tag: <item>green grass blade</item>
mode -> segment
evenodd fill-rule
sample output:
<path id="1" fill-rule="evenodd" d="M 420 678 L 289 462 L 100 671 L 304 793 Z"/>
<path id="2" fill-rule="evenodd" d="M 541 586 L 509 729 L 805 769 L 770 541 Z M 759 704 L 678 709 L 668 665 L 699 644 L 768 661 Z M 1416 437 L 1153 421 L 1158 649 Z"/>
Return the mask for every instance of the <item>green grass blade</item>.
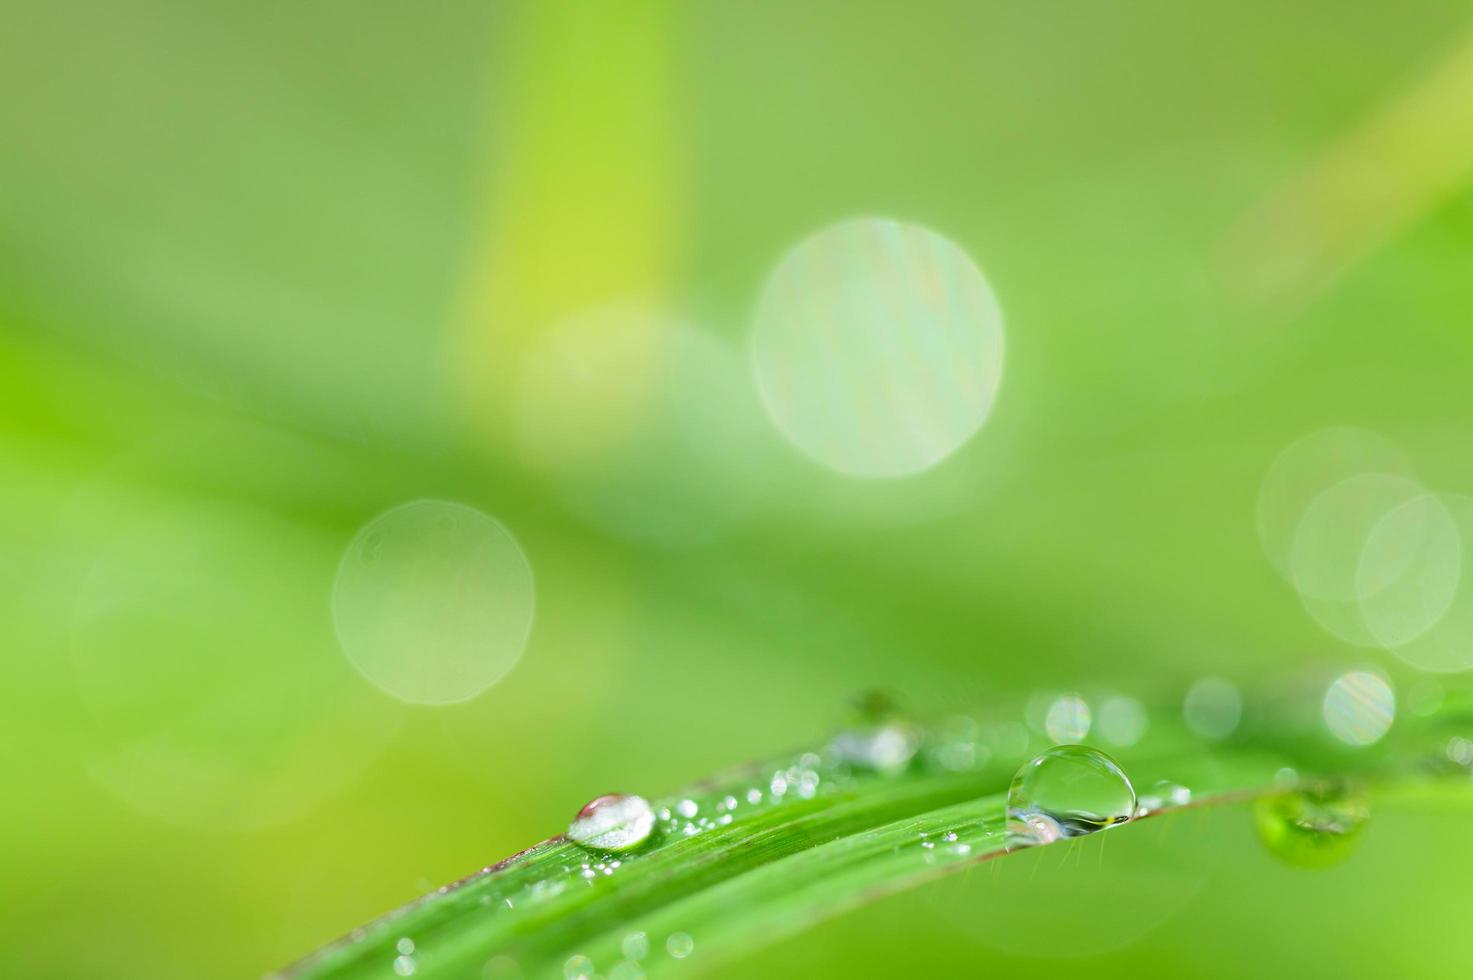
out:
<path id="1" fill-rule="evenodd" d="M 282 973 L 292 980 L 350 980 L 414 975 L 444 980 L 502 976 L 659 975 L 691 957 L 707 962 L 795 932 L 848 908 L 1006 854 L 1004 828 L 1007 787 L 1015 770 L 1041 743 L 1031 744 L 1022 756 L 994 752 L 984 765 L 959 767 L 944 750 L 955 742 L 932 735 L 903 770 L 887 774 L 859 767 L 835 746 L 743 768 L 651 802 L 659 816 L 656 833 L 642 848 L 627 854 L 595 853 L 558 836 L 430 894 L 325 947 Z M 1446 734 L 1447 718 L 1400 726 L 1397 737 L 1372 750 L 1345 752 L 1307 735 L 1245 731 L 1229 744 L 1205 744 L 1176 729 L 1162 732 L 1121 759 L 1142 794 L 1159 778 L 1192 787 L 1191 807 L 1228 804 L 1287 785 L 1303 773 L 1412 784 Z M 985 737 L 967 742 L 981 757 L 988 754 Z M 1108 832 L 1129 831 L 1140 818 Z"/>

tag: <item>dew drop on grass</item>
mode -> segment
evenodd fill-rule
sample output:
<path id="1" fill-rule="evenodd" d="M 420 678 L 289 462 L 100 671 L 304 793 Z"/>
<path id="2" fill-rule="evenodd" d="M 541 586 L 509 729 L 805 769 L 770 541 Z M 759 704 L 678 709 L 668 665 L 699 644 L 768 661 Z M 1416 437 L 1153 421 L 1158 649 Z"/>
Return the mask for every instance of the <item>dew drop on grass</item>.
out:
<path id="1" fill-rule="evenodd" d="M 918 733 L 908 722 L 897 699 L 887 690 L 866 690 L 855 696 L 848 707 L 848 726 L 831 740 L 828 750 L 834 759 L 858 769 L 893 775 L 903 771 L 910 763 L 921 745 Z M 820 761 L 815 757 L 810 764 L 805 763 L 804 768 L 815 769 Z"/>
<path id="2" fill-rule="evenodd" d="M 1192 798 L 1191 790 L 1183 785 L 1166 780 L 1162 780 L 1155 783 L 1138 797 L 1137 816 L 1142 816 L 1171 807 L 1180 807 L 1189 804 Z"/>
<path id="3" fill-rule="evenodd" d="M 1308 868 L 1325 868 L 1343 861 L 1356 847 L 1360 833 L 1369 817 L 1369 806 L 1363 793 L 1341 785 L 1320 784 L 1294 791 L 1262 797 L 1254 803 L 1254 821 L 1260 838 L 1271 853 L 1288 864 Z"/>
<path id="4" fill-rule="evenodd" d="M 676 959 L 684 959 L 693 951 L 694 945 L 693 939 L 689 934 L 682 932 L 671 933 L 666 942 L 666 948 L 669 955 Z"/>
<path id="5" fill-rule="evenodd" d="M 581 809 L 565 833 L 568 839 L 594 850 L 616 852 L 631 850 L 649 839 L 654 829 L 655 815 L 649 803 L 638 795 L 608 794 L 594 799 Z"/>
<path id="6" fill-rule="evenodd" d="M 565 980 L 588 980 L 594 976 L 594 965 L 590 958 L 581 954 L 569 957 L 564 966 L 564 974 Z"/>
<path id="7" fill-rule="evenodd" d="M 1008 848 L 1050 843 L 1059 839 L 1084 835 L 1130 820 L 1136 811 L 1136 794 L 1126 774 L 1116 762 L 1104 753 L 1085 745 L 1065 745 L 1052 747 L 1021 766 L 1011 783 L 1007 804 Z"/>
<path id="8" fill-rule="evenodd" d="M 916 754 L 919 740 L 911 729 L 901 723 L 889 723 L 878 727 L 849 730 L 838 734 L 830 744 L 830 750 L 836 758 L 858 768 L 871 770 L 887 775 L 894 775 L 904 770 Z"/>

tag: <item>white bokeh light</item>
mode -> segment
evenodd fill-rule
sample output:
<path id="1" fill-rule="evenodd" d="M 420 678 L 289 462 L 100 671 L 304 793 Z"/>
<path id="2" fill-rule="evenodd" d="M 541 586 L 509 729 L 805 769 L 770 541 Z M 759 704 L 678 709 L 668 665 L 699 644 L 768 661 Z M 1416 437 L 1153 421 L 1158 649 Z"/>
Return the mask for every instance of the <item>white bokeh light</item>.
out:
<path id="1" fill-rule="evenodd" d="M 1406 646 L 1437 624 L 1445 616 L 1457 594 L 1462 575 L 1462 535 L 1441 496 L 1423 493 L 1386 512 L 1366 537 L 1355 573 L 1362 617 L 1370 633 L 1380 645 L 1390 648 Z"/>
<path id="2" fill-rule="evenodd" d="M 1385 603 L 1372 596 L 1364 602 L 1366 621 L 1388 640 L 1385 645 L 1397 658 L 1423 671 L 1450 672 L 1473 669 L 1473 575 L 1464 574 L 1464 542 L 1473 540 L 1473 497 L 1440 493 L 1434 503 L 1421 499 L 1387 516 L 1367 545 L 1365 562 L 1376 561 L 1384 548 L 1410 560 L 1398 578 L 1403 587 L 1384 590 Z M 1398 631 L 1411 637 L 1396 643 Z M 1431 530 L 1433 537 L 1418 541 L 1424 532 Z"/>
<path id="3" fill-rule="evenodd" d="M 1240 720 L 1242 708 L 1241 696 L 1236 686 L 1226 679 L 1214 677 L 1206 677 L 1197 681 L 1188 691 L 1183 702 L 1183 717 L 1189 729 L 1201 737 L 1215 740 L 1225 738 L 1236 730 Z"/>
<path id="4" fill-rule="evenodd" d="M 1322 703 L 1323 718 L 1332 735 L 1346 744 L 1359 747 L 1370 745 L 1382 738 L 1390 728 L 1395 715 L 1396 705 L 1394 693 L 1387 682 L 1378 675 L 1365 671 L 1352 671 L 1335 679 L 1327 690 Z"/>
<path id="5" fill-rule="evenodd" d="M 991 288 L 971 258 L 956 243 L 923 227 L 880 218 L 849 219 L 821 230 L 789 250 L 767 281 L 757 308 L 751 343 L 755 375 L 766 410 L 782 433 L 807 455 L 842 474 L 873 478 L 900 477 L 925 471 L 953 453 L 975 433 L 991 412 L 1002 374 L 1004 347 L 1002 314 Z"/>
<path id="6" fill-rule="evenodd" d="M 1263 478 L 1257 504 L 1257 528 L 1263 550 L 1276 571 L 1287 581 L 1294 582 L 1291 572 L 1291 552 L 1306 510 L 1324 492 L 1341 481 L 1365 474 L 1382 474 L 1412 479 L 1414 475 L 1411 465 L 1396 446 L 1377 434 L 1356 428 L 1340 426 L 1315 431 L 1293 442 L 1277 455 Z"/>
<path id="7" fill-rule="evenodd" d="M 1091 712 L 1088 703 L 1077 695 L 1062 695 L 1051 703 L 1047 711 L 1044 723 L 1045 730 L 1051 740 L 1057 744 L 1082 742 L 1089 733 L 1091 726 Z"/>
<path id="8" fill-rule="evenodd" d="M 1389 512 L 1424 493 L 1419 484 L 1407 478 L 1379 473 L 1366 473 L 1338 482 L 1316 496 L 1301 518 L 1290 549 L 1290 575 L 1296 588 L 1304 597 L 1338 601 L 1358 601 L 1357 574 L 1361 555 L 1371 531 Z"/>
<path id="9" fill-rule="evenodd" d="M 333 588 L 333 619 L 345 656 L 363 676 L 390 695 L 410 703 L 443 704 L 466 700 L 484 691 L 513 668 L 527 643 L 533 615 L 534 592 L 531 567 L 513 535 L 497 521 L 468 505 L 435 500 L 418 500 L 395 507 L 370 521 L 354 536 L 343 556 Z"/>
<path id="10" fill-rule="evenodd" d="M 1148 723 L 1146 712 L 1142 705 L 1133 698 L 1122 696 L 1112 696 L 1102 702 L 1099 707 L 1097 726 L 1101 737 L 1113 746 L 1128 747 L 1134 745 L 1144 736 Z"/>
<path id="11" fill-rule="evenodd" d="M 747 514 L 767 487 L 770 466 L 777 456 L 777 441 L 765 419 L 739 351 L 713 335 L 652 306 L 629 302 L 595 307 L 574 313 L 540 335 L 530 347 L 519 374 L 513 418 L 518 449 L 525 461 L 549 474 L 563 503 L 588 525 L 621 538 L 670 550 L 702 545 Z"/>

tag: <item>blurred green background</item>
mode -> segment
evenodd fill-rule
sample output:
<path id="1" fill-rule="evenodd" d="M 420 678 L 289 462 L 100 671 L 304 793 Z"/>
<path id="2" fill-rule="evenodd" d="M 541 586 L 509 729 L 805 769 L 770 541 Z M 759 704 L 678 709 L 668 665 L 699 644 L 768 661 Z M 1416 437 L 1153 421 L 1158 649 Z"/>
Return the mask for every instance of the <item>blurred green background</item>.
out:
<path id="1" fill-rule="evenodd" d="M 1054 688 L 1110 688 L 1163 704 L 1203 673 L 1254 686 L 1304 664 L 1371 665 L 1410 685 L 1414 670 L 1324 632 L 1263 555 L 1253 516 L 1264 474 L 1286 444 L 1331 424 L 1369 428 L 1398 445 L 1427 487 L 1473 492 L 1473 87 L 1467 6 L 1456 3 L 699 3 L 11 4 L 0 43 L 0 600 L 5 727 L 0 934 L 12 977 L 256 976 L 408 898 L 560 830 L 583 801 L 606 791 L 661 793 L 716 768 L 822 738 L 855 690 L 882 684 L 928 715 Z M 1382 813 L 1353 861 L 1317 875 L 1278 866 L 1257 847 L 1245 814 L 1224 811 L 1173 838 L 1193 886 L 1153 905 L 1120 833 L 1095 882 L 1102 906 L 1144 909 L 1060 963 L 976 925 L 1075 885 L 1044 859 L 1032 880 L 984 870 L 884 902 L 722 967 L 723 976 L 963 975 L 1060 967 L 1096 974 L 1447 976 L 1469 963 L 1467 811 Z M 746 352 L 762 285 L 787 250 L 817 230 L 856 216 L 887 216 L 944 234 L 984 271 L 1004 311 L 1006 366 L 987 424 L 933 469 L 893 480 L 842 476 L 789 444 L 764 414 Z M 334 631 L 333 579 L 355 533 L 386 509 L 427 497 L 468 503 L 513 534 L 535 581 L 535 617 L 521 659 L 483 692 L 448 705 L 412 705 L 354 669 Z M 460 649 L 455 623 L 429 620 L 423 656 Z M 517 644 L 487 653 L 510 667 Z"/>

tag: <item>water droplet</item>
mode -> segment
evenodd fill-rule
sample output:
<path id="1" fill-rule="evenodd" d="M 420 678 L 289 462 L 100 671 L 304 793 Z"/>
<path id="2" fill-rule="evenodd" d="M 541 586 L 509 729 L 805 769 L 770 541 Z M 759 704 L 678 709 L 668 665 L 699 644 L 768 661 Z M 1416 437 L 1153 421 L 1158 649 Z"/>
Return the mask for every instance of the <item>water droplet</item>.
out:
<path id="1" fill-rule="evenodd" d="M 397 941 L 396 946 L 397 952 L 404 955 L 411 955 L 415 952 L 416 946 L 414 940 L 408 937 L 402 937 Z"/>
<path id="2" fill-rule="evenodd" d="M 695 817 L 698 812 L 698 806 L 696 802 L 690 799 L 682 799 L 676 806 L 675 810 L 681 816 L 688 819 Z"/>
<path id="3" fill-rule="evenodd" d="M 594 976 L 594 966 L 592 961 L 589 957 L 579 954 L 575 954 L 567 959 L 564 965 L 564 977 L 568 980 L 588 980 Z"/>
<path id="4" fill-rule="evenodd" d="M 1297 791 L 1260 797 L 1254 804 L 1255 823 L 1259 836 L 1271 853 L 1292 865 L 1308 868 L 1323 868 L 1342 862 L 1355 848 L 1360 833 L 1369 816 L 1369 808 L 1364 794 L 1344 786 L 1329 784 L 1318 784 Z"/>
<path id="5" fill-rule="evenodd" d="M 592 800 L 578 814 L 566 833 L 567 838 L 589 848 L 605 851 L 624 851 L 632 849 L 646 841 L 652 834 L 655 821 L 654 812 L 647 801 L 636 795 L 609 794 Z"/>
<path id="6" fill-rule="evenodd" d="M 693 939 L 689 934 L 682 932 L 676 932 L 667 937 L 666 948 L 669 955 L 677 959 L 684 959 L 693 951 L 694 945 Z"/>
<path id="7" fill-rule="evenodd" d="M 634 961 L 643 960 L 649 953 L 649 942 L 646 933 L 642 931 L 636 931 L 625 936 L 621 944 L 621 952 L 626 959 Z"/>
<path id="8" fill-rule="evenodd" d="M 411 976 L 415 973 L 417 964 L 415 959 L 411 956 L 405 955 L 399 955 L 394 960 L 392 965 L 394 971 L 398 976 L 405 977 Z"/>
<path id="9" fill-rule="evenodd" d="M 1367 746 L 1381 739 L 1391 726 L 1395 713 L 1395 696 L 1387 682 L 1381 677 L 1367 671 L 1353 671 L 1338 677 L 1330 686 L 1323 699 L 1322 710 L 1325 722 L 1331 733 L 1342 742 L 1354 746 Z"/>
<path id="10" fill-rule="evenodd" d="M 887 775 L 894 775 L 904 770 L 916 753 L 920 741 L 912 729 L 900 723 L 890 723 L 879 727 L 846 731 L 836 736 L 830 744 L 830 750 L 837 759 L 859 768 L 868 769 Z"/>
<path id="11" fill-rule="evenodd" d="M 1079 743 L 1088 735 L 1092 721 L 1089 705 L 1081 696 L 1069 694 L 1055 699 L 1048 707 L 1044 722 L 1045 732 L 1055 744 Z"/>
<path id="12" fill-rule="evenodd" d="M 1241 716 L 1242 706 L 1241 697 L 1235 685 L 1225 679 L 1214 677 L 1206 677 L 1197 681 L 1188 691 L 1183 704 L 1183 715 L 1188 728 L 1200 737 L 1215 740 L 1225 738 L 1237 728 Z"/>
<path id="13" fill-rule="evenodd" d="M 1165 780 L 1161 780 L 1153 784 L 1148 791 L 1139 796 L 1136 816 L 1142 816 L 1168 808 L 1184 806 L 1190 803 L 1192 796 L 1190 789 L 1177 783 Z"/>
<path id="14" fill-rule="evenodd" d="M 1131 819 L 1136 811 L 1136 796 L 1130 781 L 1117 763 L 1104 753 L 1084 745 L 1061 745 L 1049 749 L 1022 765 L 1011 783 L 1007 805 L 1008 847 L 1050 843 L 1061 838 L 1084 835 Z"/>

